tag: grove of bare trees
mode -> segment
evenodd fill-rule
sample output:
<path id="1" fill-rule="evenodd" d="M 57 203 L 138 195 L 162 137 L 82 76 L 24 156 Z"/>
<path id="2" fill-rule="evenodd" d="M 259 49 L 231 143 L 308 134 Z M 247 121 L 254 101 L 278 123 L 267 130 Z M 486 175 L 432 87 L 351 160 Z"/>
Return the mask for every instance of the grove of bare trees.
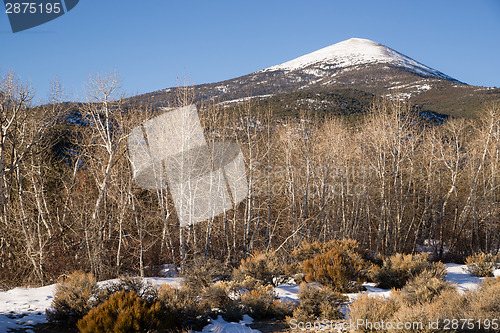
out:
<path id="1" fill-rule="evenodd" d="M 354 123 L 337 116 L 318 120 L 305 109 L 299 118 L 276 118 L 271 110 L 261 113 L 251 112 L 251 101 L 230 110 L 216 104 L 199 105 L 200 117 L 208 145 L 219 140 L 237 142 L 244 154 L 249 188 L 247 198 L 234 209 L 208 221 L 180 229 L 169 189 L 147 190 L 134 185 L 126 140 L 132 128 L 164 111 L 126 104 L 119 92 L 119 80 L 113 75 L 95 76 L 89 81 L 87 103 L 73 104 L 60 103 L 59 84 L 54 84 L 53 100 L 42 106 L 32 106 L 33 92 L 11 73 L 0 79 L 0 287 L 24 284 L 46 284 L 77 269 L 93 272 L 100 280 L 126 273 L 153 274 L 160 264 L 172 263 L 177 266 L 196 257 L 216 258 L 234 264 L 254 250 L 275 251 L 284 257 L 305 241 L 352 238 L 374 255 L 386 255 L 398 252 L 432 251 L 436 257 L 460 260 L 465 255 L 480 251 L 499 253 L 500 242 L 500 105 L 486 105 L 479 120 L 450 119 L 440 125 L 428 124 L 412 112 L 410 106 L 403 101 L 376 100 L 367 115 Z M 189 88 L 179 98 L 179 105 L 189 104 Z"/>

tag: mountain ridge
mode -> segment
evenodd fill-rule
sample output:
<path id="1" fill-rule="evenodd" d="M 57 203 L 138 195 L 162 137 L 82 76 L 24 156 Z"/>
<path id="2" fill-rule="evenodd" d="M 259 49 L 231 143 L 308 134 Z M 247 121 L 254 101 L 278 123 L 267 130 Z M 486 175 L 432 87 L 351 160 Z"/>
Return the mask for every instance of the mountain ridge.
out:
<path id="1" fill-rule="evenodd" d="M 409 100 L 413 103 L 423 106 L 423 111 L 441 113 L 452 116 L 459 115 L 463 116 L 471 112 L 469 106 L 477 106 L 485 100 L 500 99 L 500 89 L 494 89 L 471 86 L 400 53 L 382 44 L 359 38 L 351 38 L 277 65 L 272 66 L 246 75 L 218 82 L 187 86 L 195 103 L 207 102 L 214 103 L 238 103 L 251 99 L 264 99 L 272 96 L 302 91 L 323 91 L 343 89 L 353 89 L 367 92 L 376 96 Z M 179 87 L 172 87 L 132 97 L 128 100 L 143 103 L 148 103 L 156 107 L 175 106 Z"/>
<path id="2" fill-rule="evenodd" d="M 340 68 L 377 63 L 385 63 L 407 68 L 423 75 L 428 75 L 459 83 L 463 83 L 443 73 L 421 63 L 382 44 L 367 39 L 357 38 L 350 38 L 350 39 L 334 44 L 278 65 L 272 66 L 263 70 L 262 72 L 280 70 L 290 71 L 297 70 L 320 64 L 333 66 Z"/>

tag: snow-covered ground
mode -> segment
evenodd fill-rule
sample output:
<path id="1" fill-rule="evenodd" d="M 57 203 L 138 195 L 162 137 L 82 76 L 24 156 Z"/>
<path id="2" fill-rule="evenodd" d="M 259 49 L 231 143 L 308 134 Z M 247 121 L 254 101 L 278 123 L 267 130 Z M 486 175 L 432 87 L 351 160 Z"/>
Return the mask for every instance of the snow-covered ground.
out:
<path id="1" fill-rule="evenodd" d="M 260 331 L 252 329 L 246 325 L 250 324 L 254 321 L 250 316 L 244 315 L 242 320 L 238 323 L 227 322 L 220 316 L 215 320 L 211 320 L 211 323 L 204 327 L 202 332 L 212 332 L 243 333 L 260 333 Z"/>
<path id="2" fill-rule="evenodd" d="M 45 310 L 50 307 L 54 293 L 55 285 L 50 285 L 39 288 L 17 288 L 0 292 L 0 332 L 8 332 L 8 329 L 31 327 L 37 324 L 46 322 Z"/>
<path id="3" fill-rule="evenodd" d="M 37 324 L 46 322 L 45 310 L 50 307 L 53 297 L 55 289 L 55 284 L 38 288 L 16 288 L 6 291 L 0 291 L 0 332 L 9 332 L 9 330 L 24 329 L 29 332 L 29 328 Z M 485 278 L 480 278 L 474 277 L 464 271 L 465 265 L 453 264 L 446 264 L 448 272 L 446 279 L 456 284 L 459 291 L 477 288 L 478 284 Z M 219 317 L 204 328 L 202 332 L 235 332 L 254 333 L 259 332 L 248 327 L 252 320 L 249 316 L 244 316 L 243 320 L 238 323 L 229 323 Z M 287 300 L 298 301 L 298 285 L 288 284 L 283 284 L 275 288 L 276 293 L 280 299 Z M 166 283 L 171 285 L 178 286 L 183 279 L 171 277 L 169 278 L 147 278 L 148 281 L 154 285 L 158 285 Z M 371 282 L 364 285 L 368 289 L 362 292 L 375 296 L 390 296 L 390 290 L 376 288 Z M 348 294 L 350 300 L 356 299 L 357 294 Z M 495 275 L 500 277 L 500 269 L 495 271 Z M 111 282 L 110 281 L 100 282 L 102 283 Z"/>

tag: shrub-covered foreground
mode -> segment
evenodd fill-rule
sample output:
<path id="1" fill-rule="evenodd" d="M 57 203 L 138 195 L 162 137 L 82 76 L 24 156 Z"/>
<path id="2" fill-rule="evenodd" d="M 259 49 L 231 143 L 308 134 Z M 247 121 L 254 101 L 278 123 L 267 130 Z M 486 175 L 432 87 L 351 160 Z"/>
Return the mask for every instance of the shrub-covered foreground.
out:
<path id="1" fill-rule="evenodd" d="M 184 274 L 189 277 L 178 289 L 166 284 L 157 288 L 139 278 L 122 278 L 118 281 L 105 284 L 98 287 L 95 278 L 90 274 L 76 271 L 58 284 L 51 309 L 47 310 L 47 317 L 50 322 L 64 322 L 75 323 L 81 332 L 142 332 L 187 329 L 200 329 L 207 324 L 209 317 L 216 318 L 219 314 L 227 321 L 239 321 L 245 313 L 256 319 L 275 318 L 284 318 L 291 315 L 296 305 L 292 302 L 280 301 L 274 291 L 273 286 L 251 276 L 255 274 L 261 276 L 259 270 L 251 269 L 249 275 L 245 273 L 249 260 L 243 263 L 234 279 L 216 281 L 221 275 L 215 274 L 207 276 L 199 273 L 214 266 L 214 262 L 207 262 L 207 267 L 203 268 L 199 264 L 191 266 Z M 262 260 L 258 255 L 257 260 Z"/>
<path id="2" fill-rule="evenodd" d="M 363 295 L 356 299 L 350 307 L 350 321 L 357 323 L 355 332 L 369 332 L 374 331 L 385 332 L 500 332 L 500 278 L 490 278 L 485 280 L 478 289 L 461 294 L 447 282 L 431 276 L 425 272 L 409 281 L 405 287 L 398 291 L 394 291 L 388 299 Z"/>
<path id="3" fill-rule="evenodd" d="M 350 307 L 350 317 L 353 322 L 378 323 L 382 321 L 389 323 L 422 323 L 424 327 L 409 330 L 405 327 L 388 329 L 403 332 L 419 332 L 436 331 L 435 324 L 439 329 L 460 331 L 452 320 L 467 318 L 474 321 L 471 325 L 477 332 L 487 332 L 496 327 L 492 321 L 500 312 L 500 284 L 498 279 L 487 279 L 477 291 L 460 294 L 452 284 L 444 280 L 446 269 L 444 263 L 431 263 L 426 255 L 406 255 L 398 254 L 382 259 L 371 259 L 359 249 L 357 242 L 349 240 L 335 240 L 323 243 L 304 244 L 291 255 L 294 260 L 279 257 L 274 253 L 256 253 L 241 261 L 240 267 L 234 268 L 213 260 L 197 261 L 185 266 L 183 283 L 178 288 L 167 285 L 156 287 L 138 278 L 122 278 L 117 281 L 97 285 L 96 280 L 91 274 L 76 271 L 58 284 L 52 308 L 46 312 L 50 322 L 69 322 L 75 325 L 83 332 L 138 332 L 193 329 L 199 330 L 208 323 L 210 317 L 215 318 L 220 315 L 227 321 L 240 321 L 245 313 L 256 319 L 280 319 L 289 322 L 315 322 L 319 320 L 340 320 L 345 319 L 339 308 L 347 303 L 347 298 L 343 293 L 360 291 L 362 281 L 371 281 L 384 288 L 393 288 L 390 298 L 386 299 L 361 295 Z M 301 283 L 298 295 L 299 303 L 280 301 L 274 291 L 275 285 L 292 280 Z M 468 259 L 468 263 L 484 263 L 484 255 Z M 371 327 L 364 327 L 357 331 L 370 331 Z"/>

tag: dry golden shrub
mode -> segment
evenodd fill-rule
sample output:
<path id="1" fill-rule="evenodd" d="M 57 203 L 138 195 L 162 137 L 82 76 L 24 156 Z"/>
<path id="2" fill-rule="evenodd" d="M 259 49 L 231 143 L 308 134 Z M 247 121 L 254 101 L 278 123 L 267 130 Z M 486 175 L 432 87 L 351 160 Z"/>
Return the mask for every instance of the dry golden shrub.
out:
<path id="1" fill-rule="evenodd" d="M 255 319 L 270 318 L 283 318 L 292 314 L 294 307 L 294 302 L 285 302 L 278 299 L 271 284 L 264 286 L 260 286 L 250 291 L 241 293 L 241 302 L 245 311 Z"/>
<path id="2" fill-rule="evenodd" d="M 166 284 L 159 286 L 158 295 L 158 300 L 162 305 L 167 316 L 173 322 L 173 326 L 178 327 L 189 327 L 195 329 L 201 329 L 207 322 L 208 316 L 211 310 L 209 303 L 205 300 L 199 297 L 197 293 L 185 285 L 180 288 L 176 288 Z"/>
<path id="3" fill-rule="evenodd" d="M 362 294 L 349 306 L 349 319 L 353 322 L 365 322 L 378 323 L 390 321 L 398 309 L 398 305 L 394 300 L 381 297 L 373 297 L 366 294 Z M 368 330 L 364 330 L 362 325 L 356 327 L 355 332 L 365 332 Z M 382 330 L 378 330 L 378 332 L 385 332 Z"/>
<path id="4" fill-rule="evenodd" d="M 363 277 L 364 260 L 356 253 L 347 251 L 341 248 L 334 248 L 325 253 L 317 255 L 310 259 L 303 261 L 303 268 L 306 282 L 317 282 L 334 290 L 340 292 L 354 292 L 359 291 L 359 286 L 357 282 Z"/>
<path id="5" fill-rule="evenodd" d="M 339 319 L 343 317 L 341 312 L 339 310 L 341 304 L 347 301 L 347 297 L 340 293 L 334 291 L 329 288 L 313 284 L 302 283 L 299 288 L 298 299 L 299 297 L 300 302 L 294 314 L 294 318 L 299 319 L 301 317 L 314 319 L 319 317 L 330 320 Z"/>
<path id="6" fill-rule="evenodd" d="M 85 273 L 81 271 L 75 271 L 62 281 L 56 285 L 55 293 L 51 308 L 46 311 L 46 314 L 49 321 L 67 320 L 72 318 L 77 319 L 82 317 L 89 312 L 93 305 L 93 299 L 96 295 L 98 290 L 96 280 L 92 274 Z"/>
<path id="7" fill-rule="evenodd" d="M 498 256 L 495 256 L 490 253 L 485 253 L 481 252 L 470 256 L 466 258 L 467 272 L 474 276 L 479 277 L 493 277 L 493 273 L 496 268 L 500 266 Z"/>
<path id="8" fill-rule="evenodd" d="M 466 296 L 469 303 L 469 310 L 467 313 L 467 318 L 474 318 L 475 320 L 479 320 L 483 322 L 487 320 L 491 320 L 497 318 L 500 322 L 500 277 L 488 278 L 483 281 L 477 290 L 468 293 Z"/>
<path id="9" fill-rule="evenodd" d="M 278 258 L 274 252 L 261 252 L 255 251 L 250 257 L 241 260 L 240 266 L 233 271 L 233 276 L 236 281 L 243 281 L 249 277 L 261 281 L 262 284 L 266 285 L 270 284 L 275 285 L 282 281 L 279 279 L 285 275 L 283 266 L 278 262 Z M 280 281 L 275 281 L 276 277 Z"/>
<path id="10" fill-rule="evenodd" d="M 343 239 L 341 240 L 332 240 L 327 242 L 323 242 L 303 243 L 300 248 L 297 249 L 292 252 L 292 256 L 298 261 L 302 261 L 313 258 L 317 255 L 330 251 L 332 249 L 340 249 L 349 252 L 357 253 L 362 255 L 362 251 L 359 244 L 356 240 L 348 239 Z"/>
<path id="11" fill-rule="evenodd" d="M 425 270 L 435 272 L 436 276 L 442 277 L 444 271 L 444 267 L 442 263 L 429 263 L 427 254 L 406 254 L 408 255 L 398 253 L 384 259 L 382 267 L 378 271 L 373 278 L 375 282 L 377 282 L 378 287 L 386 289 L 395 288 L 402 288 L 409 279 L 419 274 Z"/>
<path id="12" fill-rule="evenodd" d="M 132 332 L 144 332 L 156 329 L 161 328 L 163 324 L 163 311 L 159 301 L 149 305 L 134 292 L 127 292 L 122 290 L 114 294 L 106 301 L 97 307 L 93 309 L 86 315 L 78 321 L 77 326 L 82 333 L 107 332 L 123 333 Z"/>
<path id="13" fill-rule="evenodd" d="M 398 292 L 393 292 L 393 297 L 401 299 L 406 305 L 413 306 L 420 304 L 424 304 L 432 302 L 434 298 L 440 295 L 443 291 L 454 289 L 453 285 L 449 282 L 435 276 L 433 272 L 425 270 L 422 273 L 410 279 L 402 289 Z"/>

